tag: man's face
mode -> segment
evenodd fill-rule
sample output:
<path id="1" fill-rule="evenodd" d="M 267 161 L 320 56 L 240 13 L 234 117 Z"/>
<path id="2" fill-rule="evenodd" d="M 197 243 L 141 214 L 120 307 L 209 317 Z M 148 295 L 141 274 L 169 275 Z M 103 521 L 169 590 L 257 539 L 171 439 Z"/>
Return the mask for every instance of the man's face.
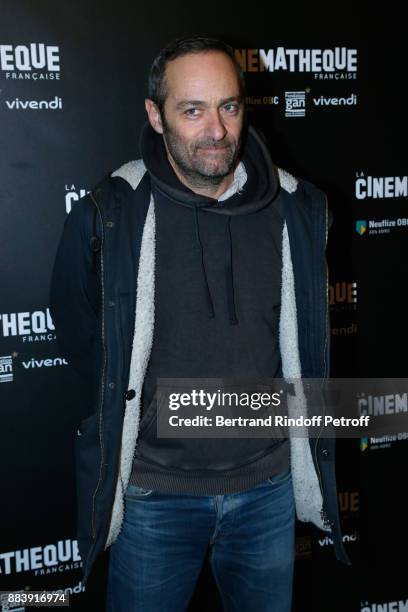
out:
<path id="1" fill-rule="evenodd" d="M 241 97 L 238 77 L 232 61 L 227 55 L 221 52 L 212 51 L 204 53 L 189 54 L 168 62 L 165 75 L 167 90 L 167 95 L 162 116 L 158 115 L 158 122 L 154 124 L 148 110 L 150 120 L 155 130 L 162 134 L 170 160 L 189 181 L 191 185 L 202 186 L 210 184 L 217 185 L 234 170 L 240 146 L 244 109 Z"/>

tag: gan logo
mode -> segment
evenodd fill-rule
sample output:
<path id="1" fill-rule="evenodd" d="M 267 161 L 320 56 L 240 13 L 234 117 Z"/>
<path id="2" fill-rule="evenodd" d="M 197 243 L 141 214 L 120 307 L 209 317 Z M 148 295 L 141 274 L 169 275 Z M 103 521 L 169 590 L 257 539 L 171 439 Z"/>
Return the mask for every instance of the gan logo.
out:
<path id="1" fill-rule="evenodd" d="M 395 176 L 379 177 L 371 176 L 366 176 L 361 172 L 356 174 L 355 185 L 355 196 L 358 200 L 367 199 L 377 199 L 400 198 L 408 196 L 408 176 L 401 176 L 403 177 Z"/>
<path id="2" fill-rule="evenodd" d="M 27 607 L 21 607 L 21 602 L 17 602 L 13 603 L 8 601 L 10 598 L 6 592 L 0 592 L 0 612 L 25 612 Z M 24 591 L 14 591 L 17 593 L 26 592 Z"/>
<path id="3" fill-rule="evenodd" d="M 10 596 L 4 591 L 0 591 L 0 612 L 25 612 L 27 607 L 22 607 L 22 602 L 9 602 Z M 17 594 L 20 593 L 24 593 L 27 591 L 19 590 L 13 592 Z"/>
<path id="4" fill-rule="evenodd" d="M 0 68 L 5 74 L 5 79 L 18 80 L 59 80 L 60 76 L 60 67 L 59 46 L 46 45 L 42 43 L 30 43 L 26 45 L 0 45 Z"/>
<path id="5" fill-rule="evenodd" d="M 243 72 L 273 72 L 284 71 L 294 73 L 314 73 L 314 79 L 355 79 L 357 72 L 357 49 L 349 49 L 345 47 L 337 47 L 333 49 L 299 49 L 278 47 L 271 49 L 235 49 L 235 55 Z"/>
<path id="6" fill-rule="evenodd" d="M 285 117 L 305 117 L 306 111 L 306 91 L 285 91 Z"/>
<path id="7" fill-rule="evenodd" d="M 11 354 L 7 356 L 0 356 L 0 383 L 13 382 L 13 359 Z"/>
<path id="8" fill-rule="evenodd" d="M 55 329 L 48 307 L 46 311 L 24 312 L 0 314 L 0 331 L 4 338 L 11 337 L 21 336 L 24 343 L 25 342 L 52 341 L 56 339 L 54 332 Z"/>
<path id="9" fill-rule="evenodd" d="M 39 576 L 81 568 L 82 563 L 78 548 L 77 540 L 65 539 L 53 544 L 0 553 L 0 575 L 6 575 L 15 574 L 28 571 L 33 571 L 35 576 Z"/>
<path id="10" fill-rule="evenodd" d="M 367 228 L 367 224 L 366 220 L 359 220 L 357 221 L 356 222 L 356 230 L 359 235 L 362 236 L 366 233 Z"/>
<path id="11" fill-rule="evenodd" d="M 83 189 L 79 189 L 74 185 L 69 186 L 65 184 L 65 203 L 66 213 L 69 214 L 72 208 L 73 202 L 77 202 L 89 192 L 89 190 Z"/>

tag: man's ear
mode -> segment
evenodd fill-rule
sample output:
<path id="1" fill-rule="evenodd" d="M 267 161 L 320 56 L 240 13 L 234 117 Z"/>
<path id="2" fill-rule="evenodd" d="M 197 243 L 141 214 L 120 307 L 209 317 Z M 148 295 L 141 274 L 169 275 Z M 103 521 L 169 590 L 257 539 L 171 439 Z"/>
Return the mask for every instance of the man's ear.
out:
<path id="1" fill-rule="evenodd" d="M 146 98 L 145 101 L 145 107 L 148 117 L 148 119 L 153 129 L 159 134 L 163 134 L 163 129 L 161 117 L 160 112 L 156 104 L 150 99 Z"/>

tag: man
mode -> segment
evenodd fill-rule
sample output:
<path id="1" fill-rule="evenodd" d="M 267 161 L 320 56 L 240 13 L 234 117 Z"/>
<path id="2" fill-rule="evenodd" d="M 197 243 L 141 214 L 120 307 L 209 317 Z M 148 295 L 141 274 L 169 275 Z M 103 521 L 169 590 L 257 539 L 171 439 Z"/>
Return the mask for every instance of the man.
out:
<path id="1" fill-rule="evenodd" d="M 173 40 L 154 61 L 149 78 L 149 95 L 145 103 L 148 119 L 141 136 L 141 159 L 126 164 L 106 178 L 68 215 L 53 270 L 51 310 L 62 349 L 87 384 L 90 415 L 81 422 L 76 441 L 79 543 L 85 582 L 99 553 L 110 546 L 108 589 L 109 611 L 185 611 L 207 553 L 226 610 L 290 611 L 294 555 L 294 518 L 311 522 L 332 536 L 337 558 L 350 564 L 341 542 L 334 464 L 334 441 L 321 439 L 211 439 L 165 438 L 157 436 L 157 378 L 316 378 L 328 376 L 327 274 L 325 256 L 329 213 L 323 192 L 275 167 L 263 140 L 245 120 L 243 78 L 231 48 L 219 40 L 196 36 Z"/>

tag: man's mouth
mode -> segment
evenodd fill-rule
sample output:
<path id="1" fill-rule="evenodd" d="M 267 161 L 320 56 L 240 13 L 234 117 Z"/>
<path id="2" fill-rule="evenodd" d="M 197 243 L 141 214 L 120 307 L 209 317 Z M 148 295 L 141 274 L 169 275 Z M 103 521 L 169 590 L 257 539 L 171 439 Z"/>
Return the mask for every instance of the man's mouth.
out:
<path id="1" fill-rule="evenodd" d="M 216 152 L 220 151 L 220 152 L 224 151 L 229 148 L 228 144 L 227 146 L 223 145 L 224 146 L 215 146 L 203 147 L 199 147 L 199 150 L 201 150 L 209 152 Z"/>

